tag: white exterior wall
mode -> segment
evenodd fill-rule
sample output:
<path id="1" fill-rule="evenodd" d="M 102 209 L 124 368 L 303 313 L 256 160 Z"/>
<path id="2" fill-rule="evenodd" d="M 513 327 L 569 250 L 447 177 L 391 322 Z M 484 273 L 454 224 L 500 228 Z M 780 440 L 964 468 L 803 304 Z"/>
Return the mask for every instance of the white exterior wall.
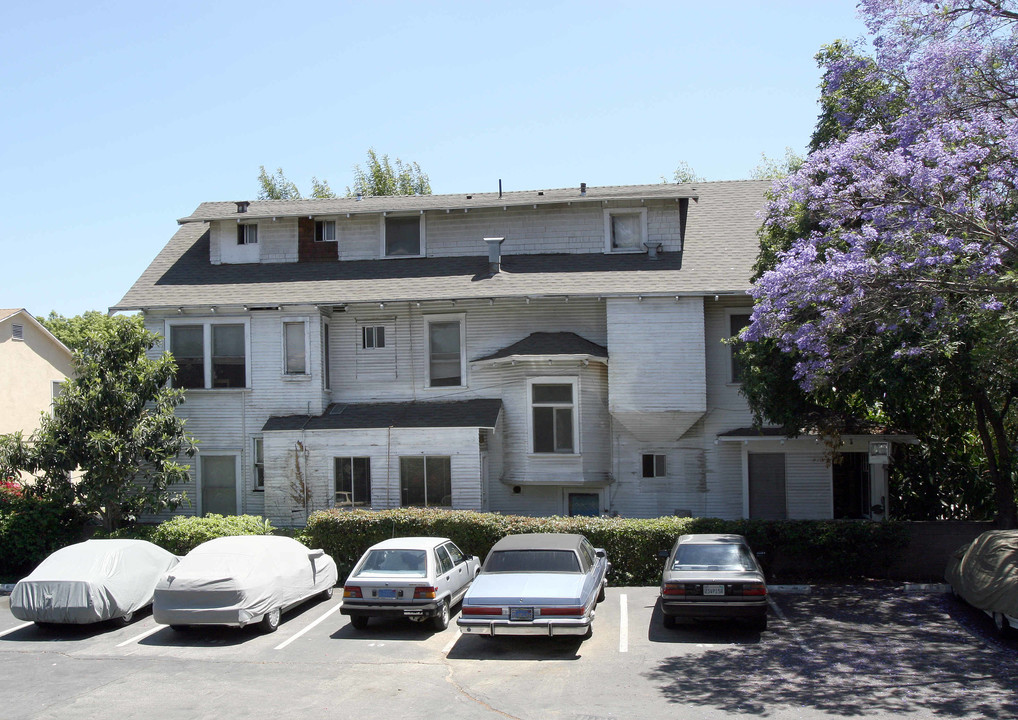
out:
<path id="1" fill-rule="evenodd" d="M 280 218 L 276 220 L 266 219 L 254 221 L 246 221 L 258 225 L 258 243 L 246 245 L 237 245 L 237 221 L 217 221 L 210 223 L 210 260 L 212 264 L 273 263 L 298 262 L 297 229 L 297 218 Z"/>

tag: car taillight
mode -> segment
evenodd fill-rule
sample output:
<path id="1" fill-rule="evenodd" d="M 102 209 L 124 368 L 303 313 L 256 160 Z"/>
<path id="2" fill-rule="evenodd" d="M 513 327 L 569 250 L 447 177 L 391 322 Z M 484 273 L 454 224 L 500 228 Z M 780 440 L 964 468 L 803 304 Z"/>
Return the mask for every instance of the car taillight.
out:
<path id="1" fill-rule="evenodd" d="M 765 583 L 747 583 L 742 586 L 742 595 L 747 596 L 766 596 L 767 592 Z"/>
<path id="2" fill-rule="evenodd" d="M 345 598 L 362 598 L 362 592 L 360 586 L 344 586 L 343 597 Z"/>
<path id="3" fill-rule="evenodd" d="M 428 586 L 418 586 L 414 588 L 414 599 L 434 599 L 436 596 L 437 588 Z"/>
<path id="4" fill-rule="evenodd" d="M 686 589 L 684 584 L 668 583 L 663 586 L 662 594 L 668 596 L 680 596 L 686 594 Z"/>
<path id="5" fill-rule="evenodd" d="M 540 608 L 539 611 L 541 616 L 582 616 L 584 613 L 584 607 L 546 607 L 544 608 Z"/>
<path id="6" fill-rule="evenodd" d="M 496 607 L 462 606 L 461 611 L 461 615 L 502 615 L 502 608 Z"/>

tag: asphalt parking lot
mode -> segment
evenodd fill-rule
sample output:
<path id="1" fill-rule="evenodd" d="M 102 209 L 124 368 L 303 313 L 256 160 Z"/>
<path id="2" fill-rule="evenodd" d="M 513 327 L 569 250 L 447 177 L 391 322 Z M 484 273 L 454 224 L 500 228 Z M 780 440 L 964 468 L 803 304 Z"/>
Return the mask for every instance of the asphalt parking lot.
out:
<path id="1" fill-rule="evenodd" d="M 773 595 L 769 630 L 760 634 L 730 623 L 692 625 L 666 631 L 656 608 L 657 588 L 612 588 L 598 609 L 591 640 L 461 636 L 453 623 L 444 633 L 406 622 L 372 624 L 357 632 L 339 612 L 340 598 L 308 604 L 285 615 L 277 633 L 262 636 L 253 629 L 205 628 L 179 633 L 155 623 L 147 612 L 126 628 L 107 624 L 44 631 L 11 616 L 7 597 L 0 599 L 0 718 L 107 718 L 360 717 L 404 716 L 456 718 L 718 718 L 744 714 L 774 718 L 879 717 L 1018 718 L 1018 642 L 997 640 L 989 619 L 948 595 L 908 595 L 899 587 L 817 587 L 811 595 Z"/>

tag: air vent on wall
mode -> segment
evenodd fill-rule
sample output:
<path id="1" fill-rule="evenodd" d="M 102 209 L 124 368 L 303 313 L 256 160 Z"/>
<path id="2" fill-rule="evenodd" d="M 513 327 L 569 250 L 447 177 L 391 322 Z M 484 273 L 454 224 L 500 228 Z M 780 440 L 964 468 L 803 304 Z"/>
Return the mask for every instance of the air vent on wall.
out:
<path id="1" fill-rule="evenodd" d="M 23 325 L 19 324 L 12 324 L 12 339 L 22 341 L 24 340 L 23 333 Z"/>

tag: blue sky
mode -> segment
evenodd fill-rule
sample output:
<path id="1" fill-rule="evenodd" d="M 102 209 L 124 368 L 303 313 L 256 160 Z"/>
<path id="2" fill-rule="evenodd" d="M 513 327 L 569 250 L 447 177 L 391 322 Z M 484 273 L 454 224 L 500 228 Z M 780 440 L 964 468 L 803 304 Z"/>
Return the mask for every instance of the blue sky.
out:
<path id="1" fill-rule="evenodd" d="M 104 310 L 118 301 L 176 230 L 176 218 L 186 216 L 202 201 L 255 199 L 259 166 L 280 167 L 307 194 L 313 174 L 342 194 L 369 148 L 422 165 L 436 193 L 496 191 L 500 178 L 506 190 L 659 182 L 684 161 L 710 180 L 745 178 L 765 154 L 776 159 L 789 147 L 802 153 L 816 120 L 819 73 L 812 56 L 827 42 L 864 34 L 852 0 L 776 0 L 769 2 L 546 2 L 530 3 L 330 2 L 14 3 L 5 9 L 0 34 L 0 211 L 3 279 L 0 283 L 0 307 L 25 307 L 36 315 Z"/>

